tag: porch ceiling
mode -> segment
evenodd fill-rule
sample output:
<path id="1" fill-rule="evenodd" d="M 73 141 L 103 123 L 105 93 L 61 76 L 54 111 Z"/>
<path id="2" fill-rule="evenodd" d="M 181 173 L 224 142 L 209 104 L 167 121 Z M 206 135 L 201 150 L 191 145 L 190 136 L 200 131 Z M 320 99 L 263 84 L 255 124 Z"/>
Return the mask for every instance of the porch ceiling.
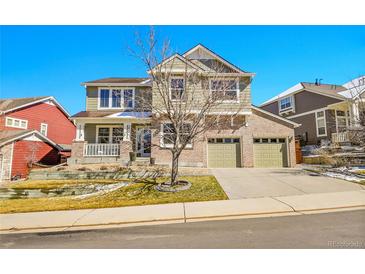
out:
<path id="1" fill-rule="evenodd" d="M 342 101 L 344 102 L 340 102 L 328 105 L 328 108 L 334 110 L 346 111 L 349 110 L 350 106 L 350 103 L 346 101 Z"/>

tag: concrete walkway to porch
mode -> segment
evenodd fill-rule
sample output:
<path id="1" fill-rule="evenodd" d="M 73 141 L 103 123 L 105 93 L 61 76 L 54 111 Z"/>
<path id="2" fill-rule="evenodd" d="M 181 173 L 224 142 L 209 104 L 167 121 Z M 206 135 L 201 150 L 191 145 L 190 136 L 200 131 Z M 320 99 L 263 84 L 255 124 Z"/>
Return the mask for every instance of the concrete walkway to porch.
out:
<path id="1" fill-rule="evenodd" d="M 365 186 L 338 179 L 322 176 L 310 176 L 309 173 L 299 168 L 276 168 L 272 169 L 268 168 L 218 168 L 212 169 L 212 173 L 216 178 L 230 199 L 236 199 L 283 196 L 319 193 L 325 193 L 349 191 L 364 190 Z"/>

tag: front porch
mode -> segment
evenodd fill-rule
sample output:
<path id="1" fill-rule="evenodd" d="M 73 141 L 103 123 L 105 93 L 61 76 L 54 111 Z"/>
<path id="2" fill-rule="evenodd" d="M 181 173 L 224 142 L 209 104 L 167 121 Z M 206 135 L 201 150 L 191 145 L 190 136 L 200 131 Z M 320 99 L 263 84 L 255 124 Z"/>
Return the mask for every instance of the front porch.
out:
<path id="1" fill-rule="evenodd" d="M 335 127 L 335 132 L 332 132 L 330 136 L 331 140 L 331 143 L 336 144 L 342 144 L 351 142 L 350 137 L 349 128 L 353 126 L 353 114 L 351 110 L 351 106 L 350 102 L 346 101 L 336 103 L 328 106 L 331 111 L 333 111 L 334 115 Z"/>
<path id="2" fill-rule="evenodd" d="M 111 163 L 126 165 L 135 160 L 139 161 L 150 162 L 151 150 L 151 130 L 148 121 L 134 120 L 124 120 L 112 121 L 96 119 L 87 119 L 89 120 L 76 121 L 77 130 L 76 134 L 76 138 L 72 145 L 72 149 L 71 156 L 68 161 L 69 164 Z"/>

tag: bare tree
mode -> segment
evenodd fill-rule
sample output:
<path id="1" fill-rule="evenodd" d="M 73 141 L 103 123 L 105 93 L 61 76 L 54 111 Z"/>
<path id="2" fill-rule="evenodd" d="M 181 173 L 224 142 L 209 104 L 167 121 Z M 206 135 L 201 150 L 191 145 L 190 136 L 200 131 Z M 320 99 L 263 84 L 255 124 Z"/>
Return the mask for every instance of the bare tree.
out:
<path id="1" fill-rule="evenodd" d="M 28 146 L 29 152 L 25 157 L 26 162 L 27 160 L 27 164 L 29 167 L 33 167 L 31 166 L 38 161 L 37 154 L 41 146 L 39 142 L 36 142 L 32 141 L 34 142 L 29 142 Z"/>
<path id="2" fill-rule="evenodd" d="M 237 73 L 230 71 L 220 62 L 211 60 L 210 64 L 205 64 L 186 59 L 180 55 L 172 53 L 169 41 L 165 41 L 159 46 L 154 30 L 152 28 L 147 39 L 142 39 L 137 33 L 136 38 L 136 49 L 130 48 L 130 52 L 142 61 L 148 71 L 152 84 L 152 100 L 138 99 L 145 110 L 152 110 L 152 126 L 154 134 L 160 136 L 162 145 L 171 152 L 171 176 L 169 184 L 173 186 L 179 183 L 178 178 L 179 159 L 183 150 L 192 146 L 196 142 L 202 141 L 202 137 L 210 130 L 232 129 L 243 125 L 244 117 L 239 115 L 245 104 L 227 104 L 227 100 L 231 101 L 244 100 L 242 93 L 236 91 L 250 84 L 251 77 L 243 77 Z"/>
<path id="3" fill-rule="evenodd" d="M 352 112 L 349 130 L 349 137 L 351 142 L 357 144 L 361 146 L 365 146 L 365 76 L 361 76 L 351 81 L 347 86 L 348 91 L 350 99 L 350 104 L 352 108 Z"/>

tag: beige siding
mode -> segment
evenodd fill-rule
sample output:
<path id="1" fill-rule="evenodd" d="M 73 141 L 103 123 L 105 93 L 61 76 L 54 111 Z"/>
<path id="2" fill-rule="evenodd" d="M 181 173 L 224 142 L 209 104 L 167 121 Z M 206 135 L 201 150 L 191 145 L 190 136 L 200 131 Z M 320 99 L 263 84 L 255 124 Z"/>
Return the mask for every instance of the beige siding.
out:
<path id="1" fill-rule="evenodd" d="M 241 77 L 239 80 L 239 102 L 222 103 L 217 106 L 215 110 L 224 112 L 233 111 L 233 112 L 238 111 L 247 110 L 251 109 L 251 86 L 249 77 Z M 187 98 L 186 101 L 192 106 L 188 109 L 194 109 L 199 110 L 204 102 L 205 102 L 210 95 L 210 91 L 207 87 L 209 83 L 207 78 L 200 78 L 196 84 L 188 84 L 186 88 L 186 94 Z M 163 107 L 161 94 L 160 96 L 156 83 L 153 86 L 153 104 L 157 107 L 161 108 Z M 166 87 L 161 91 L 166 92 Z"/>
<path id="2" fill-rule="evenodd" d="M 86 94 L 86 110 L 89 111 L 97 110 L 98 98 L 98 87 L 87 87 Z"/>
<path id="3" fill-rule="evenodd" d="M 87 141 L 89 143 L 95 143 L 96 141 L 96 124 L 85 124 L 85 141 Z"/>

